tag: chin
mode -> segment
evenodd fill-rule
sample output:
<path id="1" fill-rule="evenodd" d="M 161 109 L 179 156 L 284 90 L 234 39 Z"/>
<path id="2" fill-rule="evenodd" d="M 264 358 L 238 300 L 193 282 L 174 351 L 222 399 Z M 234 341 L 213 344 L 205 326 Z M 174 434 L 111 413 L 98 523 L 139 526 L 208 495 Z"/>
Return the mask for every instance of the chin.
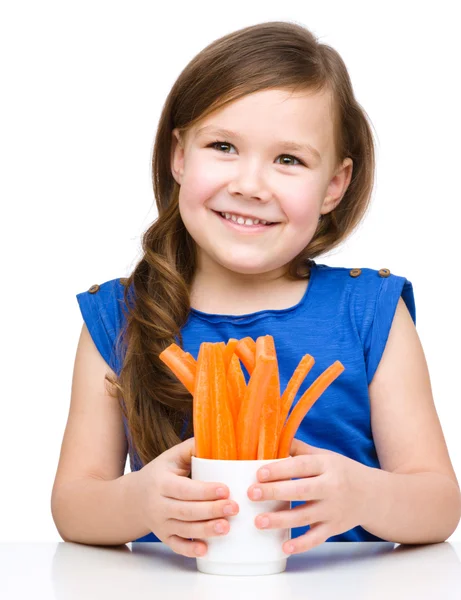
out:
<path id="1" fill-rule="evenodd" d="M 260 264 L 250 264 L 240 263 L 236 261 L 234 262 L 224 261 L 220 263 L 222 266 L 230 271 L 243 275 L 257 275 L 274 270 L 274 268 L 266 265 Z"/>

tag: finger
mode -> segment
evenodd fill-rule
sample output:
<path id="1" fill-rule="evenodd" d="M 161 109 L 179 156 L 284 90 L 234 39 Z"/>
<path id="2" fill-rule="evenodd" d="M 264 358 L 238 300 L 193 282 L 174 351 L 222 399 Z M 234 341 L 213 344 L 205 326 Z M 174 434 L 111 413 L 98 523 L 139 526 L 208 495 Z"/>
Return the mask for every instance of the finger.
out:
<path id="1" fill-rule="evenodd" d="M 182 476 L 189 476 L 191 469 L 191 458 L 195 453 L 195 438 L 192 437 L 168 449 L 165 453 L 165 459 L 171 461 L 172 465 L 172 471 L 176 474 Z"/>
<path id="2" fill-rule="evenodd" d="M 173 533 L 184 538 L 191 538 L 200 539 L 226 535 L 230 529 L 230 523 L 225 519 L 221 519 L 209 521 L 199 521 L 189 522 L 173 519 L 168 519 L 168 525 Z"/>
<path id="3" fill-rule="evenodd" d="M 282 461 L 271 463 L 265 465 L 257 471 L 258 480 L 262 482 L 273 481 L 279 481 L 297 477 L 309 477 L 319 475 L 324 472 L 324 461 L 320 455 L 308 455 L 304 454 L 294 457 L 288 458 Z"/>
<path id="4" fill-rule="evenodd" d="M 169 500 L 170 504 L 168 508 L 169 515 L 173 518 L 183 521 L 199 521 L 223 518 L 230 516 L 235 515 L 239 512 L 239 506 L 235 501 L 225 500 L 217 500 L 197 502 L 189 501 L 182 501 L 173 498 Z"/>
<path id="5" fill-rule="evenodd" d="M 311 477 L 300 479 L 261 484 L 253 484 L 248 490 L 248 496 L 251 500 L 258 501 L 270 500 L 289 501 L 302 500 L 306 501 L 323 499 L 325 496 L 323 476 Z"/>
<path id="6" fill-rule="evenodd" d="M 260 529 L 276 529 L 302 527 L 317 522 L 322 518 L 321 511 L 322 506 L 320 500 L 297 506 L 291 509 L 282 511 L 278 511 L 270 513 L 262 513 L 255 518 L 255 526 Z"/>
<path id="7" fill-rule="evenodd" d="M 199 540 L 189 540 L 175 535 L 171 535 L 166 541 L 166 542 L 171 548 L 175 553 L 180 554 L 184 556 L 194 558 L 199 557 L 205 555 L 208 549 L 207 543 Z"/>
<path id="8" fill-rule="evenodd" d="M 304 534 L 296 538 L 289 540 L 283 544 L 283 551 L 291 555 L 301 553 L 320 545 L 333 535 L 327 522 L 320 522 L 311 525 L 309 530 Z"/>
<path id="9" fill-rule="evenodd" d="M 291 445 L 290 450 L 290 455 L 293 456 L 303 455 L 332 454 L 333 452 L 329 450 L 321 448 L 316 447 L 308 444 L 298 439 L 294 438 Z"/>
<path id="10" fill-rule="evenodd" d="M 163 486 L 162 495 L 166 497 L 182 500 L 213 500 L 229 497 L 229 488 L 224 484 L 217 482 L 204 482 L 197 480 L 193 480 L 186 477 L 178 477 L 172 476 L 167 479 Z"/>

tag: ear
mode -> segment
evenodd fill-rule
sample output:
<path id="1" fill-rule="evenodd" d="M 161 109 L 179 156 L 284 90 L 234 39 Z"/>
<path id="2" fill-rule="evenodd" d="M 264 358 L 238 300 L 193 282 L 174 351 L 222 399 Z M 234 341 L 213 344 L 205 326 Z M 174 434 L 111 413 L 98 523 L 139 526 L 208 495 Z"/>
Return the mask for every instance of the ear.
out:
<path id="1" fill-rule="evenodd" d="M 341 201 L 350 183 L 352 177 L 353 165 L 352 159 L 348 156 L 342 163 L 335 173 L 328 186 L 325 198 L 322 204 L 321 210 L 321 214 L 326 214 L 332 211 Z"/>
<path id="2" fill-rule="evenodd" d="M 180 186 L 182 182 L 182 177 L 184 169 L 184 152 L 183 141 L 179 131 L 176 127 L 172 132 L 171 162 L 171 168 L 172 174 L 175 179 Z"/>

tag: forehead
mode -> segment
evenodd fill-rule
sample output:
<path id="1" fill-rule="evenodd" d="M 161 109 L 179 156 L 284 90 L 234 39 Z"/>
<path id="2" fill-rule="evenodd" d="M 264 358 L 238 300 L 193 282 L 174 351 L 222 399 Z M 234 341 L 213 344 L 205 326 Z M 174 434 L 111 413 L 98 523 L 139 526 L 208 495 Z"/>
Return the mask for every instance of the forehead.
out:
<path id="1" fill-rule="evenodd" d="M 249 140 L 262 141 L 281 140 L 289 139 L 294 142 L 311 144 L 323 154 L 333 148 L 333 116 L 331 95 L 329 91 L 315 92 L 310 91 L 294 92 L 278 89 L 254 92 L 245 96 L 211 113 L 197 123 L 191 132 L 195 136 L 200 135 L 204 129 L 211 131 L 211 126 L 237 131 L 248 136 Z"/>

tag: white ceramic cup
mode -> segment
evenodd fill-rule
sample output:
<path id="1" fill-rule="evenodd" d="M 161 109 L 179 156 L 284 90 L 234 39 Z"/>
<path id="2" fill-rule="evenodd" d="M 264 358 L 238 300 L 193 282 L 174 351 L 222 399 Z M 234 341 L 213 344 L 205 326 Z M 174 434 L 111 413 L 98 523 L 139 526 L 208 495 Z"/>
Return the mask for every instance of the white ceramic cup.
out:
<path id="1" fill-rule="evenodd" d="M 197 569 L 204 573 L 222 575 L 263 575 L 279 573 L 285 570 L 288 556 L 283 552 L 282 544 L 291 538 L 291 529 L 258 529 L 255 524 L 255 518 L 258 514 L 290 509 L 290 501 L 258 501 L 250 500 L 247 493 L 250 486 L 258 481 L 257 470 L 263 465 L 287 459 L 263 460 L 226 460 L 204 459 L 191 456 L 191 478 L 195 480 L 227 484 L 230 493 L 228 497 L 239 505 L 239 514 L 228 517 L 231 530 L 225 535 L 205 538 L 208 548 L 206 555 L 197 559 Z"/>

